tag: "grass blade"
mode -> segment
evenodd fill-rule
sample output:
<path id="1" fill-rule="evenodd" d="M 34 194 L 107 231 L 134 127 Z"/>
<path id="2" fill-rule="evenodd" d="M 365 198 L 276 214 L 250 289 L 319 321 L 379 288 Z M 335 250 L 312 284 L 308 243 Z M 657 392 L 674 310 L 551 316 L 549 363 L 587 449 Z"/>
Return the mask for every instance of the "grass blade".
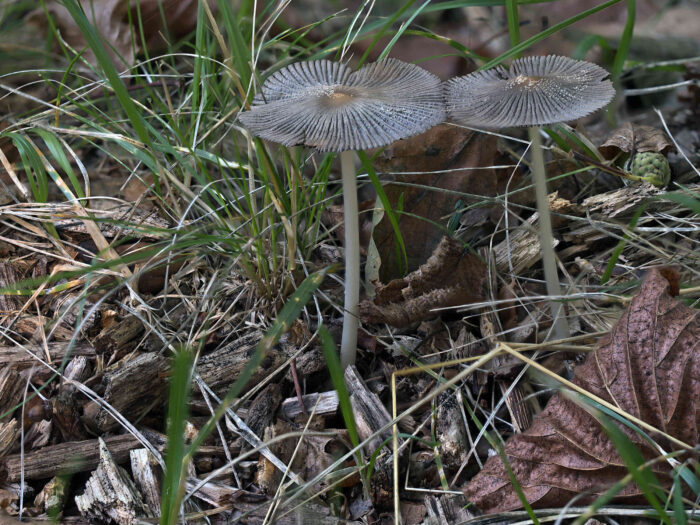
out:
<path id="1" fill-rule="evenodd" d="M 622 72 L 629 50 L 634 30 L 636 15 L 636 0 L 626 0 L 627 8 L 627 19 L 610 72 L 613 79 L 618 80 Z"/>
<path id="2" fill-rule="evenodd" d="M 193 354 L 186 349 L 182 349 L 175 354 L 173 361 L 168 408 L 168 437 L 165 476 L 162 489 L 161 504 L 162 511 L 160 521 L 161 525 L 177 523 L 181 500 L 184 494 L 184 475 L 187 471 L 187 464 L 183 460 L 185 453 L 184 433 L 188 415 L 188 406 L 190 394 L 191 376 L 193 365 Z"/>
<path id="3" fill-rule="evenodd" d="M 582 12 L 555 25 L 522 42 L 499 56 L 482 65 L 479 69 L 483 70 L 491 68 L 499 64 L 508 59 L 516 56 L 535 44 L 541 41 L 555 33 L 565 28 L 598 12 L 614 5 L 623 0 L 608 0 L 607 2 Z"/>

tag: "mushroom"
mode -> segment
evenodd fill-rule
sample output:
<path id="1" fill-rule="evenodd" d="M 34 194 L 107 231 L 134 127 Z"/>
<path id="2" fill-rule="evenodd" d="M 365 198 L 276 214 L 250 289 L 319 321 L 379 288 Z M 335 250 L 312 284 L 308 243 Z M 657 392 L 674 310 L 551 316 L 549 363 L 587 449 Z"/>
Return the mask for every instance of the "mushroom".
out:
<path id="1" fill-rule="evenodd" d="M 444 121 L 445 111 L 438 78 L 420 67 L 393 59 L 384 59 L 353 71 L 345 64 L 324 60 L 295 63 L 279 70 L 267 79 L 260 94 L 255 97 L 250 110 L 239 114 L 240 121 L 253 135 L 288 146 L 306 145 L 324 152 L 340 152 L 345 228 L 345 297 L 341 357 L 343 368 L 355 362 L 357 339 L 360 280 L 359 229 L 357 194 L 353 150 L 384 146 L 397 140 L 418 134 Z"/>
<path id="2" fill-rule="evenodd" d="M 513 61 L 509 70 L 501 66 L 444 82 L 444 90 L 448 117 L 455 122 L 474 127 L 497 128 L 516 126 L 528 126 L 531 143 L 532 167 L 539 217 L 543 264 L 548 294 L 552 296 L 561 296 L 552 242 L 553 236 L 547 198 L 546 180 L 539 126 L 578 119 L 607 105 L 615 95 L 614 87 L 608 78 L 608 72 L 595 64 L 554 55 L 526 57 Z M 561 303 L 551 303 L 555 334 L 560 339 L 568 337 L 569 332 L 567 320 L 560 315 Z"/>

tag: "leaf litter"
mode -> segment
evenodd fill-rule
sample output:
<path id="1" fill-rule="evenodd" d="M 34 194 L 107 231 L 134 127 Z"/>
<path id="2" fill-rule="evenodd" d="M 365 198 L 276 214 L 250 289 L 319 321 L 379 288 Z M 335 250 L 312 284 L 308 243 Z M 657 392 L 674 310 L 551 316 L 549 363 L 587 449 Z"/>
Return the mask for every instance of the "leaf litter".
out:
<path id="1" fill-rule="evenodd" d="M 627 413 L 654 426 L 659 432 L 651 435 L 653 447 L 642 434 L 624 426 L 619 427 L 648 461 L 658 457 L 662 450 L 668 453 L 683 449 L 667 435 L 692 447 L 698 442 L 697 408 L 700 399 L 700 313 L 672 296 L 671 289 L 677 285 L 678 272 L 668 270 L 672 282 L 659 269 L 651 269 L 627 309 L 608 335 L 576 370 L 573 382 L 591 394 L 611 403 Z M 611 440 L 607 438 L 598 420 L 583 406 L 560 394 L 556 394 L 527 430 L 510 438 L 505 444 L 505 457 L 527 500 L 535 507 L 560 507 L 578 494 L 580 504 L 590 503 L 626 475 L 627 469 Z M 493 456 L 463 490 L 467 498 L 484 512 L 504 511 L 520 508 L 522 504 L 513 487 L 500 456 Z M 627 503 L 644 503 L 643 492 L 632 482 L 621 489 L 617 500 Z M 656 461 L 651 468 L 667 489 L 672 482 L 672 465 L 666 461 Z"/>
<path id="2" fill-rule="evenodd" d="M 566 175 L 587 165 L 575 161 L 549 176 L 560 195 L 550 194 L 563 280 L 568 286 L 567 312 L 577 335 L 552 347 L 545 339 L 552 322 L 545 309 L 538 265 L 540 246 L 519 141 L 443 125 L 421 136 L 390 145 L 373 162 L 397 211 L 413 274 L 399 275 L 393 228 L 385 218 L 372 234 L 380 247 L 383 271 L 378 295 L 364 303 L 361 354 L 351 382 L 354 415 L 368 438 L 363 461 L 377 451 L 368 487 L 359 476 L 322 353 L 313 335 L 321 319 L 313 311 L 320 308 L 332 329 L 337 317 L 325 301 L 337 299 L 338 287 L 327 279 L 316 299 L 255 372 L 221 429 L 196 452 L 187 477 L 187 519 L 198 517 L 191 502 L 227 520 L 248 523 L 335 523 L 335 516 L 374 523 L 393 518 L 392 447 L 381 444 L 387 433 L 391 373 L 419 363 L 438 364 L 459 357 L 476 358 L 503 341 L 520 350 L 548 351 L 539 361 L 561 374 L 582 355 L 591 354 L 574 372 L 580 386 L 689 445 L 697 444 L 697 319 L 692 288 L 678 301 L 678 282 L 695 286 L 698 264 L 698 222 L 689 208 L 658 196 L 671 192 L 687 197 L 698 193 L 696 179 L 687 179 L 688 165 L 673 164 L 674 185 L 667 190 L 622 182 L 601 172 Z M 214 250 L 177 257 L 152 257 L 176 225 L 140 199 L 153 190 L 143 184 L 115 212 L 93 214 L 103 235 L 129 252 L 145 245 L 155 249 L 133 259 L 133 269 L 157 267 L 136 294 L 112 288 L 118 280 L 108 271 L 86 285 L 84 277 L 64 282 L 33 298 L 3 295 L 0 387 L 0 491 L 4 511 L 17 516 L 23 475 L 25 517 L 63 511 L 66 520 L 78 520 L 75 496 L 130 489 L 132 478 L 154 511 L 159 492 L 160 459 L 166 454 L 163 389 L 170 374 L 162 343 L 187 340 L 187 332 L 202 335 L 186 435 L 189 440 L 204 426 L 218 397 L 241 374 L 287 294 L 266 298 L 261 286 Z M 406 523 L 459 522 L 473 516 L 470 511 L 500 512 L 520 506 L 500 465 L 483 434 L 513 435 L 505 449 L 516 476 L 534 506 L 563 506 L 582 490 L 592 498 L 628 472 L 593 417 L 565 396 L 556 395 L 530 426 L 538 400 L 548 393 L 513 356 L 500 356 L 459 385 L 459 392 L 442 392 L 431 406 L 402 415 L 460 371 L 459 365 L 447 363 L 433 375 L 422 373 L 399 380 L 395 392 L 400 409 L 400 508 Z M 54 204 L 2 207 L 3 286 L 79 267 L 100 256 L 83 227 L 85 218 Z M 680 449 L 663 435 L 650 433 L 658 448 L 622 426 L 666 488 L 671 466 L 658 459 L 661 453 Z M 81 499 L 85 517 L 128 523 L 151 515 L 138 504 L 119 506 Z M 332 231 L 305 262 L 313 270 L 342 260 L 342 237 L 337 219 L 330 217 Z M 689 99 L 683 114 L 668 122 L 675 135 L 696 128 L 697 100 Z M 130 174 L 108 156 L 94 171 L 119 184 Z M 101 27 L 120 20 L 125 2 L 100 2 Z M 607 288 L 599 284 L 616 242 L 626 241 Z M 104 34 L 130 65 L 134 60 L 117 29 L 104 27 Z M 601 143 L 605 134 L 593 119 L 576 128 Z M 18 411 L 27 383 L 35 390 L 51 378 L 52 382 Z M 624 502 L 641 502 L 639 488 L 629 483 L 622 492 Z M 643 129 L 635 117 L 632 149 L 643 151 Z M 219 292 L 208 294 L 213 269 L 226 276 Z M 302 412 L 289 368 L 294 359 L 301 386 Z M 43 361 L 57 367 L 68 362 L 60 383 Z M 631 302 L 624 296 L 647 272 L 647 277 Z M 296 490 L 291 478 L 308 481 L 309 495 Z M 676 262 L 681 272 L 647 269 Z M 611 334 L 591 353 L 594 339 L 607 330 Z M 46 237 L 45 225 L 55 224 L 59 239 Z M 100 485 L 109 471 L 121 486 Z M 640 206 L 646 207 L 635 228 L 629 223 Z M 68 488 L 60 483 L 64 472 L 74 472 Z M 446 487 L 454 493 L 464 486 L 468 497 L 440 492 Z M 453 238 L 444 237 L 446 223 L 454 225 Z M 317 492 L 316 497 L 298 509 L 293 506 Z M 108 411 L 105 400 L 118 407 L 119 415 Z M 9 163 L 17 160 L 2 142 Z M 661 140 L 653 148 L 670 154 Z M 151 175 L 145 169 L 137 176 L 147 182 Z M 77 453 L 85 459 L 79 466 L 71 460 Z"/>

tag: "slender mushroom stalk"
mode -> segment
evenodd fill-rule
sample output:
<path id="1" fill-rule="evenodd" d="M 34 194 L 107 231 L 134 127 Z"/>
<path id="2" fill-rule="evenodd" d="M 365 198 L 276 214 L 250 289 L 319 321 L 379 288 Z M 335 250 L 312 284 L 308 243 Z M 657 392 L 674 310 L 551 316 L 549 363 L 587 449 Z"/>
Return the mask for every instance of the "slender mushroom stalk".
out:
<path id="1" fill-rule="evenodd" d="M 305 145 L 323 152 L 341 152 L 341 173 L 344 199 L 346 276 L 343 333 L 341 347 L 341 361 L 344 367 L 354 363 L 357 349 L 358 307 L 360 287 L 359 226 L 356 183 L 353 162 L 353 151 L 384 146 L 397 140 L 418 134 L 442 122 L 446 116 L 438 78 L 420 67 L 393 59 L 386 59 L 368 65 L 354 72 L 344 64 L 323 60 L 296 63 L 281 69 L 267 79 L 260 94 L 255 97 L 250 111 L 239 113 L 239 119 L 254 135 L 288 146 Z"/>
<path id="2" fill-rule="evenodd" d="M 548 203 L 548 194 L 541 139 L 538 127 L 531 126 L 528 131 L 531 143 L 531 150 L 532 170 L 539 220 L 539 231 L 543 268 L 548 296 L 560 297 L 562 294 L 557 271 L 555 253 L 553 247 L 554 239 Z M 550 301 L 549 305 L 553 321 L 555 339 L 565 339 L 570 336 L 568 321 L 562 313 L 562 303 L 555 301 Z"/>
<path id="3" fill-rule="evenodd" d="M 501 66 L 447 81 L 444 86 L 448 117 L 458 123 L 474 127 L 497 128 L 520 126 L 530 126 L 530 132 L 533 174 L 540 224 L 540 232 L 544 271 L 548 294 L 552 296 L 561 296 L 553 244 L 553 236 L 547 197 L 546 178 L 539 126 L 575 120 L 601 108 L 610 102 L 616 93 L 605 70 L 594 64 L 558 56 L 534 57 L 516 59 L 508 70 Z M 564 338 L 569 336 L 568 324 L 561 312 L 561 304 L 551 300 L 550 304 L 556 338 Z"/>
<path id="4" fill-rule="evenodd" d="M 354 167 L 353 151 L 340 152 L 342 185 L 344 201 L 345 258 L 345 275 L 344 318 L 341 343 L 341 362 L 343 369 L 355 363 L 357 343 L 360 287 L 359 211 L 358 206 L 357 185 Z"/>

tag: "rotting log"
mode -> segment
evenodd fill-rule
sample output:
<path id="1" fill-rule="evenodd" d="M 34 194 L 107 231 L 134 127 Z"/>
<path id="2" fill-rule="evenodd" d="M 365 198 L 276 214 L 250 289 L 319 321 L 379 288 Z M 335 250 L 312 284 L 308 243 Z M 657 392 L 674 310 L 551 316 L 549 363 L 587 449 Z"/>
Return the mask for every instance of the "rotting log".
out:
<path id="1" fill-rule="evenodd" d="M 72 357 L 83 356 L 89 359 L 95 359 L 95 348 L 88 343 L 82 342 L 72 345 L 68 342 L 48 342 L 46 346 L 33 344 L 6 346 L 0 346 L 0 367 L 11 367 L 17 369 L 24 369 L 33 366 L 41 366 L 41 361 L 46 361 L 46 352 L 45 348 L 47 348 L 52 365 L 57 366 L 68 356 Z"/>
<path id="2" fill-rule="evenodd" d="M 93 470 L 98 464 L 100 458 L 98 443 L 98 439 L 65 443 L 49 446 L 24 454 L 23 468 L 25 480 L 46 479 L 61 474 L 68 474 Z M 129 451 L 143 446 L 136 438 L 128 434 L 103 438 L 116 464 L 129 460 Z M 22 459 L 19 454 L 14 454 L 0 460 L 0 481 L 12 483 L 19 481 L 22 468 Z"/>

